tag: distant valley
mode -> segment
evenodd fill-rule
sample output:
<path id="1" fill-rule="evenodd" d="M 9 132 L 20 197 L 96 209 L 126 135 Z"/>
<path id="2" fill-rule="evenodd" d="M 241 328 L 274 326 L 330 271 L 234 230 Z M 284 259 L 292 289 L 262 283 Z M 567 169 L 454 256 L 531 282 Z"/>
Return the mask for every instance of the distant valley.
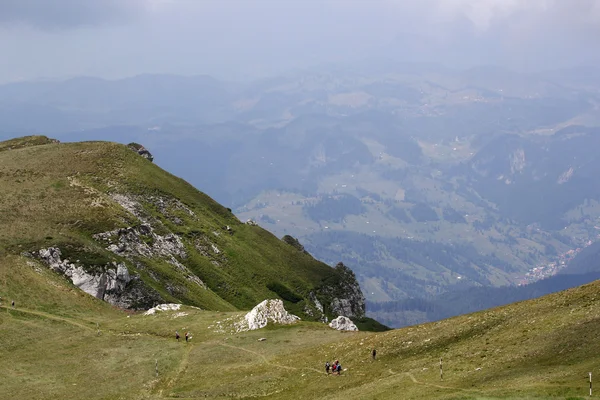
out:
<path id="1" fill-rule="evenodd" d="M 81 78 L 63 82 L 29 82 L 0 86 L 0 114 L 4 138 L 23 133 L 45 133 L 66 141 L 93 140 L 136 141 L 151 149 L 157 164 L 187 180 L 233 210 L 241 220 L 253 220 L 280 237 L 287 234 L 297 238 L 313 256 L 330 264 L 342 261 L 356 272 L 367 299 L 367 313 L 396 327 L 465 311 L 462 305 L 436 314 L 427 307 L 461 292 L 484 298 L 491 288 L 536 282 L 567 269 L 571 259 L 578 259 L 600 235 L 600 186 L 598 182 L 600 137 L 600 75 L 594 70 L 568 70 L 534 74 L 520 74 L 491 66 L 459 71 L 433 65 L 385 64 L 376 69 L 366 64 L 340 70 L 310 70 L 248 84 L 227 83 L 208 78 L 145 75 L 118 81 Z M 596 270 L 574 273 L 591 277 Z M 532 290 L 523 299 L 536 295 Z"/>

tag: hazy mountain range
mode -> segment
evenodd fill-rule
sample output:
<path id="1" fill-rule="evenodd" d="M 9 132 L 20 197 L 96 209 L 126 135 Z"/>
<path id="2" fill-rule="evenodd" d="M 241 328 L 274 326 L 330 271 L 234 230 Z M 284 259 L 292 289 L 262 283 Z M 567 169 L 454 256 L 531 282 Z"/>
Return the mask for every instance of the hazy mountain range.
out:
<path id="1" fill-rule="evenodd" d="M 309 70 L 246 84 L 229 83 L 202 76 L 145 75 L 114 81 L 83 77 L 64 81 L 25 82 L 0 86 L 0 129 L 3 137 L 34 133 L 50 134 L 62 140 L 109 140 L 142 143 L 153 152 L 157 164 L 180 176 L 230 208 L 243 220 L 252 219 L 279 236 L 289 234 L 298 238 L 313 255 L 329 263 L 342 261 L 356 271 L 369 303 L 417 301 L 433 301 L 442 294 L 473 287 L 525 284 L 554 274 L 598 237 L 597 220 L 600 216 L 600 186 L 596 178 L 600 162 L 595 151 L 600 143 L 600 72 L 585 68 L 524 75 L 491 66 L 461 71 L 437 66 L 379 62 L 344 68 Z M 404 303 L 403 314 L 386 315 L 382 306 L 372 305 L 379 318 L 393 325 L 436 318 L 419 307 L 412 309 Z"/>

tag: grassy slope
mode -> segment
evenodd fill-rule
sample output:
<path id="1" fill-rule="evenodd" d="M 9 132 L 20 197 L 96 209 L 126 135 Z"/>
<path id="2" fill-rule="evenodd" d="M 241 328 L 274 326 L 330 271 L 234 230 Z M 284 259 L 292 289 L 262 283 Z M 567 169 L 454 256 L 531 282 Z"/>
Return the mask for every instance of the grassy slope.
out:
<path id="1" fill-rule="evenodd" d="M 305 322 L 289 327 L 274 327 L 241 334 L 217 333 L 210 326 L 240 313 L 203 311 L 186 307 L 187 316 L 177 318 L 171 313 L 147 316 L 122 312 L 77 290 L 66 280 L 18 256 L 0 259 L 0 283 L 4 300 L 17 299 L 17 310 L 0 309 L 0 370 L 4 376 L 0 383 L 0 398 L 125 399 L 265 397 L 269 398 L 388 399 L 477 399 L 500 398 L 523 399 L 584 397 L 587 392 L 586 374 L 597 366 L 600 347 L 600 282 L 537 299 L 439 322 L 381 333 L 343 333 L 334 331 L 319 323 Z M 322 363 L 337 358 L 347 370 L 342 377 L 323 375 Z M 174 329 L 192 332 L 190 344 L 174 342 Z M 444 359 L 444 381 L 439 381 L 439 357 Z M 370 349 L 378 348 L 378 361 L 370 361 Z M 155 360 L 159 360 L 159 377 L 155 377 Z M 96 323 L 100 324 L 102 334 L 97 336 Z"/>
<path id="2" fill-rule="evenodd" d="M 333 273 L 332 269 L 295 249 L 261 228 L 240 223 L 231 212 L 182 180 L 173 176 L 121 145 L 103 142 L 59 144 L 40 137 L 31 137 L 0 143 L 0 256 L 34 250 L 52 245 L 70 249 L 79 257 L 82 251 L 91 252 L 100 260 L 119 260 L 91 238 L 92 234 L 139 223 L 106 194 L 119 193 L 147 198 L 154 196 L 178 199 L 197 215 L 193 218 L 183 212 L 172 211 L 185 222 L 182 226 L 174 224 L 151 203 L 143 203 L 145 212 L 158 222 L 157 226 L 177 234 L 184 238 L 189 257 L 185 262 L 186 266 L 199 276 L 212 290 L 204 290 L 188 282 L 167 264 L 152 260 L 144 260 L 166 282 L 173 282 L 185 288 L 185 293 L 176 298 L 142 272 L 143 277 L 168 300 L 185 302 L 214 310 L 248 309 L 268 297 L 277 297 L 265 287 L 272 281 L 282 282 L 292 290 L 304 295 L 324 278 Z M 198 237 L 207 238 L 221 249 L 220 267 L 194 249 L 193 241 Z M 232 234 L 224 229 L 227 225 L 233 228 Z"/>

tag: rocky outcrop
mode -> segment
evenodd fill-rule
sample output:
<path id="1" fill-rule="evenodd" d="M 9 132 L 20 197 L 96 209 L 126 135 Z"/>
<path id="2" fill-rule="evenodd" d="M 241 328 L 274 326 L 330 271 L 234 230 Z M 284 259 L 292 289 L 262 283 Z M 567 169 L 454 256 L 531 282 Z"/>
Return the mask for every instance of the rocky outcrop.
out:
<path id="1" fill-rule="evenodd" d="M 161 235 L 155 233 L 153 226 L 160 226 L 164 231 L 164 226 L 161 221 L 149 215 L 137 199 L 122 194 L 114 193 L 110 197 L 139 221 L 140 225 L 133 227 L 122 228 L 93 235 L 94 239 L 108 244 L 107 250 L 134 261 L 136 257 L 155 258 L 162 258 L 183 273 L 186 279 L 195 283 L 205 289 L 207 288 L 204 282 L 178 260 L 187 258 L 185 247 L 180 237 L 172 233 Z M 173 216 L 167 211 L 171 208 L 181 210 L 190 216 L 196 218 L 195 213 L 178 200 L 155 196 L 151 196 L 145 200 L 152 204 L 170 220 Z M 185 292 L 184 288 L 166 287 L 171 294 Z M 172 222 L 179 223 L 173 219 Z"/>
<path id="2" fill-rule="evenodd" d="M 248 313 L 244 317 L 244 319 L 234 324 L 237 332 L 259 329 L 265 327 L 269 322 L 277 324 L 291 324 L 300 320 L 300 318 L 287 312 L 284 307 L 282 300 L 278 299 L 272 300 L 265 300 L 256 306 Z"/>
<path id="3" fill-rule="evenodd" d="M 160 196 L 149 196 L 146 200 L 151 204 L 155 206 L 157 210 L 167 219 L 177 225 L 185 225 L 184 220 L 177 215 L 178 213 L 183 214 L 187 217 L 196 218 L 195 213 L 178 199 L 162 197 Z"/>
<path id="4" fill-rule="evenodd" d="M 113 231 L 105 232 L 93 235 L 94 239 L 103 241 L 109 244 L 107 249 L 116 254 L 124 256 L 161 257 L 172 258 L 176 257 L 183 258 L 187 257 L 184 245 L 179 237 L 173 233 L 162 236 L 155 233 L 149 224 L 142 224 L 136 227 L 121 228 Z"/>
<path id="5" fill-rule="evenodd" d="M 337 330 L 346 331 L 358 331 L 358 329 L 356 325 L 348 318 L 344 316 L 338 316 L 337 318 L 333 319 L 329 325 L 332 328 Z"/>
<path id="6" fill-rule="evenodd" d="M 93 235 L 94 239 L 102 242 L 107 245 L 106 249 L 118 255 L 132 260 L 136 257 L 153 258 L 161 258 L 168 262 L 185 275 L 187 279 L 206 289 L 206 286 L 198 276 L 189 271 L 179 260 L 187 258 L 187 254 L 182 240 L 176 235 L 172 233 L 163 236 L 155 233 L 151 225 L 147 223 L 143 223 L 136 227 L 130 227 L 118 229 Z"/>
<path id="7" fill-rule="evenodd" d="M 88 294 L 122 308 L 143 309 L 158 303 L 161 299 L 158 293 L 146 287 L 137 276 L 132 276 L 125 264 L 113 262 L 106 265 L 86 266 L 61 258 L 62 254 L 59 248 L 52 247 L 38 251 L 34 255 L 54 271 L 62 274 L 71 280 L 73 284 Z"/>
<path id="8" fill-rule="evenodd" d="M 153 160 L 153 156 L 143 145 L 136 143 L 130 143 L 127 147 L 136 152 L 141 156 L 147 159 L 152 162 Z"/>
<path id="9" fill-rule="evenodd" d="M 360 288 L 360 286 L 353 271 L 341 262 L 335 266 L 336 275 L 317 290 L 317 296 L 321 299 L 323 304 L 314 303 L 317 308 L 324 308 L 324 312 L 330 315 L 336 315 L 354 318 L 361 318 L 365 316 L 365 298 Z"/>

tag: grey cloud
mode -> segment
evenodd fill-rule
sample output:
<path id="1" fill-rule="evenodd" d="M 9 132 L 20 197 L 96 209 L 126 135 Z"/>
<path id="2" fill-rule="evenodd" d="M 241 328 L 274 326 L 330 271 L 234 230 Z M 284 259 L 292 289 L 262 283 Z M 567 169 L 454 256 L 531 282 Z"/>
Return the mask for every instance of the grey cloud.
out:
<path id="1" fill-rule="evenodd" d="M 125 22 L 145 11 L 147 2 L 143 0 L 1 0 L 0 5 L 0 24 L 22 24 L 45 30 L 64 29 L 85 26 Z"/>
<path id="2" fill-rule="evenodd" d="M 421 40 L 411 46 L 400 35 L 400 48 L 409 49 L 411 57 L 465 65 L 480 64 L 503 64 L 522 69 L 552 68 L 582 63 L 600 63 L 600 2 L 595 0 L 421 0 L 418 5 L 407 9 L 408 1 L 389 0 L 395 9 L 399 26 L 406 20 L 407 10 L 410 18 L 419 23 L 412 26 L 412 33 L 420 34 Z"/>
<path id="3" fill-rule="evenodd" d="M 0 81 L 38 76 L 93 75 L 113 77 L 149 72 L 188 74 L 212 74 L 223 78 L 264 76 L 292 69 L 333 62 L 349 65 L 356 60 L 395 58 L 402 61 L 433 62 L 462 67 L 484 64 L 497 64 L 520 69 L 543 69 L 575 65 L 600 63 L 600 0 L 37 0 L 0 0 L 0 30 L 4 29 L 9 35 L 0 34 L 0 54 L 8 55 L 0 65 Z M 70 29 L 83 26 L 92 26 L 73 34 Z M 18 28 L 7 28 L 7 23 L 18 23 Z"/>

